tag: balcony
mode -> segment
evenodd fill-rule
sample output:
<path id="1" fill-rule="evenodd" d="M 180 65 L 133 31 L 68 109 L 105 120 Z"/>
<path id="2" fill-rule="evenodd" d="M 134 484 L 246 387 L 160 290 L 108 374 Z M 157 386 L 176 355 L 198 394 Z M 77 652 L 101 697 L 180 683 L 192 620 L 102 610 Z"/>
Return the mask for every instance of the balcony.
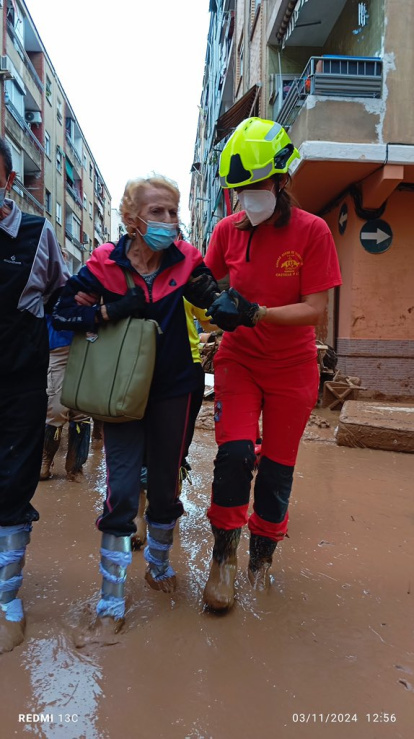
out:
<path id="1" fill-rule="evenodd" d="M 23 185 L 16 177 L 13 184 L 13 191 L 18 197 L 14 196 L 16 200 L 18 206 L 27 211 L 31 213 L 33 208 L 35 212 L 44 215 L 44 205 L 37 200 Z"/>
<path id="2" fill-rule="evenodd" d="M 82 168 L 82 159 L 76 148 L 75 144 L 67 130 L 66 132 L 66 141 L 70 148 L 70 149 L 78 163 Z"/>
<path id="3" fill-rule="evenodd" d="M 23 149 L 33 162 L 33 169 L 41 172 L 44 153 L 44 148 L 22 116 L 8 98 L 9 97 L 5 96 L 5 107 L 9 114 L 6 118 L 6 127 L 20 146 Z"/>
<path id="4" fill-rule="evenodd" d="M 291 127 L 299 115 L 303 107 L 307 107 L 307 103 L 309 96 L 340 99 L 359 99 L 363 98 L 378 99 L 382 96 L 382 60 L 378 58 L 371 58 L 344 56 L 323 56 L 321 57 L 311 57 L 307 65 L 301 75 L 287 82 L 281 93 L 282 97 L 281 107 L 277 110 L 275 105 L 274 113 L 279 123 L 287 129 Z"/>
<path id="5" fill-rule="evenodd" d="M 66 181 L 66 190 L 71 196 L 79 208 L 82 208 L 82 201 L 80 193 Z"/>
<path id="6" fill-rule="evenodd" d="M 13 42 L 14 47 L 22 60 L 26 68 L 30 74 L 32 80 L 35 84 L 40 92 L 43 92 L 44 88 L 43 84 L 38 74 L 18 36 L 16 33 L 14 28 L 10 21 L 7 21 L 7 31 Z"/>
<path id="7" fill-rule="evenodd" d="M 69 226 L 65 226 L 65 233 L 66 237 L 70 240 L 79 251 L 84 251 L 86 250 L 86 246 L 79 241 L 79 239 L 74 236 Z"/>

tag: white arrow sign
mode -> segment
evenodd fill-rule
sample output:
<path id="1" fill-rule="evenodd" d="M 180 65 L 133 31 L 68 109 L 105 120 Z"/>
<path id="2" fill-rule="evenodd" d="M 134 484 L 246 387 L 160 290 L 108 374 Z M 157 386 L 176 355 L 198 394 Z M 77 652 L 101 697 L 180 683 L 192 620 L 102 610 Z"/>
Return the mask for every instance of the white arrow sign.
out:
<path id="1" fill-rule="evenodd" d="M 344 213 L 342 213 L 339 219 L 339 223 L 341 226 L 347 221 L 348 215 L 345 211 Z"/>
<path id="2" fill-rule="evenodd" d="M 375 240 L 378 245 L 387 239 L 391 238 L 391 234 L 389 234 L 378 228 L 376 232 L 369 233 L 365 232 L 361 233 L 361 238 L 364 240 Z"/>

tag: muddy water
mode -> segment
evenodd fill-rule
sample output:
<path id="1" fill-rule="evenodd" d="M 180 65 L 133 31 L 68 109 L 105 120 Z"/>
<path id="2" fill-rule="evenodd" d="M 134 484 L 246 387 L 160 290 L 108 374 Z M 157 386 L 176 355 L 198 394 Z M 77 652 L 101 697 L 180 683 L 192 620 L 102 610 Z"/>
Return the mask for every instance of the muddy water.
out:
<path id="1" fill-rule="evenodd" d="M 104 494 L 104 468 L 101 447 L 91 450 L 83 485 L 64 481 L 62 458 L 57 459 L 54 479 L 39 485 L 35 500 L 42 519 L 33 529 L 22 591 L 28 621 L 26 643 L 0 658 L 0 738 L 33 737 L 84 739 L 248 739 L 258 736 L 292 739 L 382 739 L 410 739 L 414 734 L 414 502 L 413 498 L 414 456 L 344 447 L 321 441 L 302 441 L 291 504 L 290 536 L 276 551 L 271 591 L 266 595 L 252 592 L 246 574 L 248 538 L 245 532 L 240 548 L 237 604 L 230 614 L 218 616 L 203 612 L 201 596 L 210 557 L 211 537 L 205 514 L 209 496 L 214 445 L 211 431 L 197 431 L 190 456 L 193 469 L 193 485 L 184 484 L 186 515 L 180 522 L 171 558 L 180 578 L 174 597 L 150 590 L 143 579 L 144 567 L 142 552 L 134 553 L 128 581 L 127 628 L 118 646 L 75 650 L 72 641 L 74 630 L 89 620 L 99 594 L 98 553 L 100 536 L 93 526 Z M 50 721 L 36 721 L 36 713 Z M 384 724 L 384 716 L 397 719 Z"/>

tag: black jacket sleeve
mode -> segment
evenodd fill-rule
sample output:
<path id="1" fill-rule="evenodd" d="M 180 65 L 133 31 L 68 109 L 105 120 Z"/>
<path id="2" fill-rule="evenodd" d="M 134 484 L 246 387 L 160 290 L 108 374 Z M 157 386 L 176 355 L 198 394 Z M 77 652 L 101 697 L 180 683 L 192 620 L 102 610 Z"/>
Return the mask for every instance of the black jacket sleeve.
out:
<path id="1" fill-rule="evenodd" d="M 54 308 L 52 316 L 52 325 L 57 330 L 70 330 L 82 332 L 95 332 L 97 328 L 95 317 L 99 310 L 99 300 L 104 290 L 102 285 L 94 276 L 86 266 L 83 266 L 77 275 L 70 277 L 63 290 L 61 295 Z M 95 306 L 79 306 L 75 300 L 75 294 L 81 291 L 91 294 L 96 294 L 98 301 Z"/>

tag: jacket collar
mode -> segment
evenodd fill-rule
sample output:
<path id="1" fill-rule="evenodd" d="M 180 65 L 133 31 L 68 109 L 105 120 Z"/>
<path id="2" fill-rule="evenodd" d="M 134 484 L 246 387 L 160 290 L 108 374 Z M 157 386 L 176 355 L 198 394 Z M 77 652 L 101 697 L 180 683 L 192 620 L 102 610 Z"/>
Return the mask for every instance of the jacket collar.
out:
<path id="1" fill-rule="evenodd" d="M 111 253 L 108 258 L 113 261 L 118 265 L 133 271 L 135 271 L 126 253 L 126 248 L 128 243 L 129 237 L 128 235 L 123 235 L 120 240 Z M 172 243 L 171 246 L 166 249 L 160 267 L 160 272 L 184 260 L 185 257 L 175 243 Z"/>
<path id="2" fill-rule="evenodd" d="M 14 201 L 7 199 L 5 201 L 7 205 L 11 208 L 11 213 L 7 217 L 0 221 L 0 229 L 6 233 L 13 238 L 17 237 L 19 231 L 22 215 L 21 211 Z"/>

